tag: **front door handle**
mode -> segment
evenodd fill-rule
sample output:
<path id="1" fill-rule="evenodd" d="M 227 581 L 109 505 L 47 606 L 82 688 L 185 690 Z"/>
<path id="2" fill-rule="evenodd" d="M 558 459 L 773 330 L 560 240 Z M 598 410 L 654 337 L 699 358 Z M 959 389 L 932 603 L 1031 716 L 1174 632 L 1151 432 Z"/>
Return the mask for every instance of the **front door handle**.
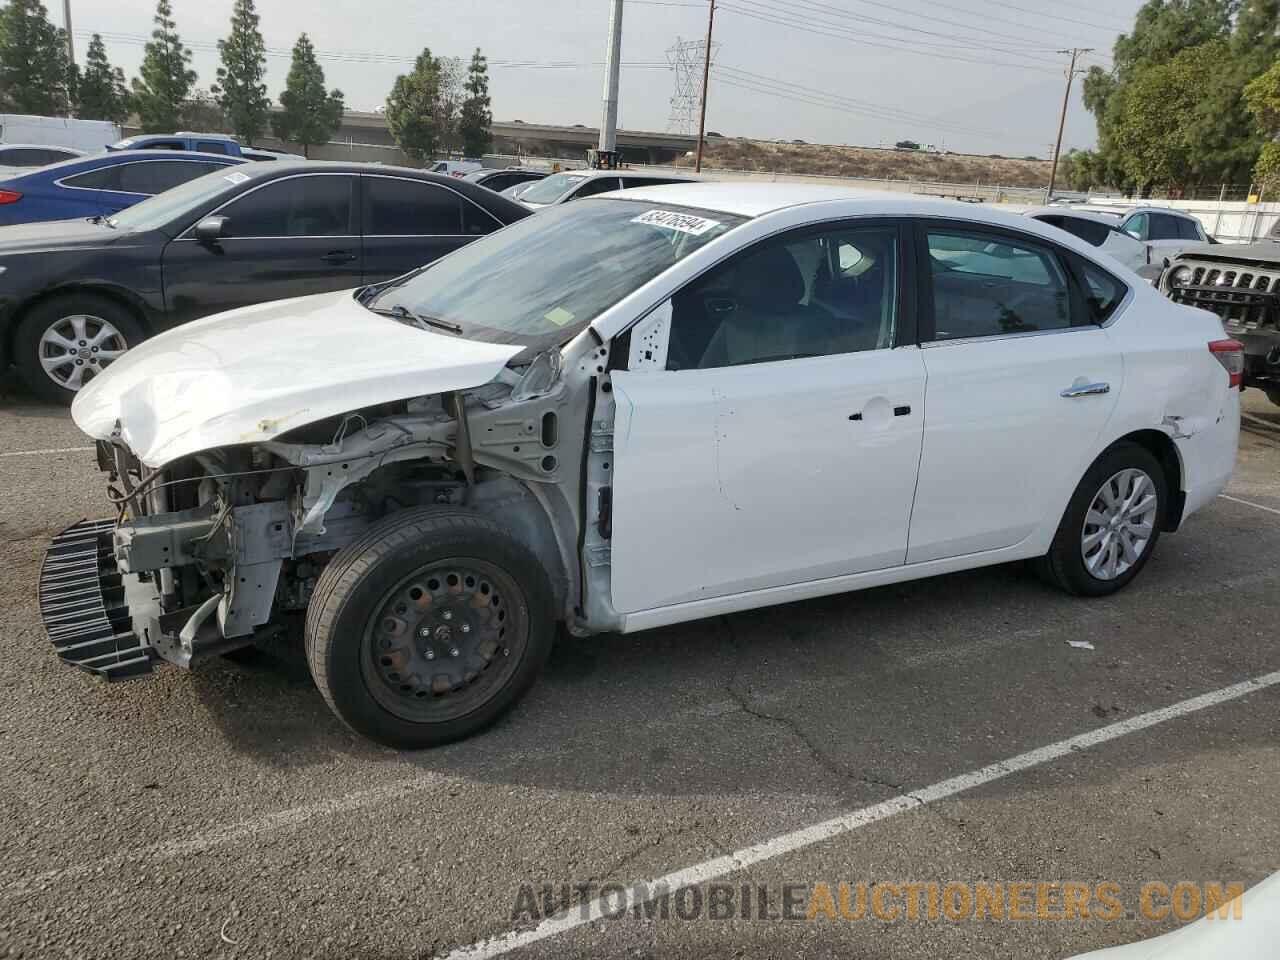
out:
<path id="1" fill-rule="evenodd" d="M 1105 382 L 1083 383 L 1078 382 L 1060 392 L 1060 396 L 1064 398 L 1073 398 L 1108 394 L 1110 390 L 1110 384 Z"/>
<path id="2" fill-rule="evenodd" d="M 320 257 L 324 262 L 337 265 L 351 262 L 356 259 L 356 255 L 343 250 L 339 250 L 330 252 Z"/>

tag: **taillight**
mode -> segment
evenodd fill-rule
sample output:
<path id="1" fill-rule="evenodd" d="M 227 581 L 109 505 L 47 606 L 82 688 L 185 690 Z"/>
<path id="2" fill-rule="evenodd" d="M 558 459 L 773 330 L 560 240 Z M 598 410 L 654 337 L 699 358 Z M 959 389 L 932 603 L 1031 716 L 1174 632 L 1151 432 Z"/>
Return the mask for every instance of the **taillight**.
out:
<path id="1" fill-rule="evenodd" d="M 1224 339 L 1208 342 L 1208 349 L 1221 364 L 1229 375 L 1229 386 L 1243 388 L 1244 358 L 1244 345 L 1238 341 L 1231 339 Z"/>
<path id="2" fill-rule="evenodd" d="M 22 197 L 22 193 L 13 191 L 0 189 L 0 205 L 11 204 L 19 201 Z"/>

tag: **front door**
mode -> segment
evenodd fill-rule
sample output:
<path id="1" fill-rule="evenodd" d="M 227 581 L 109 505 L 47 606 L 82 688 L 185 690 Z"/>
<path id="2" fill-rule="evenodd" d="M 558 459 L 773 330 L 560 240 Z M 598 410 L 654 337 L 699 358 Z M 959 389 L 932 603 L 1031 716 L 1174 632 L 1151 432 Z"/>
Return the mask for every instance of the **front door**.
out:
<path id="1" fill-rule="evenodd" d="M 385 175 L 363 175 L 362 179 L 364 236 L 363 241 L 364 283 L 375 283 L 397 277 L 443 256 L 476 238 L 499 228 L 501 224 L 483 209 L 448 187 L 410 178 Z"/>
<path id="2" fill-rule="evenodd" d="M 1063 252 L 1039 240 L 964 227 L 928 226 L 921 229 L 930 278 L 923 288 L 922 351 L 928 379 L 923 448 L 907 560 L 913 563 L 984 552 L 1017 545 L 1046 523 L 1056 528 L 1067 499 L 1092 460 L 1100 434 L 1116 404 L 1123 376 L 1122 356 L 1071 277 Z"/>
<path id="3" fill-rule="evenodd" d="M 619 612 L 629 613 L 689 601 L 902 565 L 921 441 L 924 370 L 904 295 L 900 231 L 896 224 L 852 221 L 760 242 L 692 283 L 673 298 L 666 370 L 615 371 L 612 378 L 616 405 L 612 541 L 612 602 Z"/>
<path id="4" fill-rule="evenodd" d="M 165 296 L 171 322 L 175 324 L 250 304 L 357 287 L 361 282 L 360 240 L 355 193 L 358 177 L 350 174 L 305 174 L 273 180 L 228 202 L 213 213 L 227 218 L 222 236 L 214 242 L 195 239 L 190 228 L 166 247 L 163 257 Z"/>

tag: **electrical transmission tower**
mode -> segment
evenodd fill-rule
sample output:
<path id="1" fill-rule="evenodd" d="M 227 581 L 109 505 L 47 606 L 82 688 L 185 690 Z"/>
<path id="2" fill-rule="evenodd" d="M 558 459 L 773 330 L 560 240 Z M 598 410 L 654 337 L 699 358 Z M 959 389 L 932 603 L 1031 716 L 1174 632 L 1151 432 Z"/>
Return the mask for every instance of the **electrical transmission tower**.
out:
<path id="1" fill-rule="evenodd" d="M 677 38 L 675 44 L 666 51 L 667 60 L 674 73 L 674 88 L 670 103 L 671 109 L 666 132 L 693 135 L 696 130 L 702 91 L 702 79 L 706 41 L 687 41 Z M 711 48 L 712 62 L 719 47 L 719 43 L 713 43 Z"/>

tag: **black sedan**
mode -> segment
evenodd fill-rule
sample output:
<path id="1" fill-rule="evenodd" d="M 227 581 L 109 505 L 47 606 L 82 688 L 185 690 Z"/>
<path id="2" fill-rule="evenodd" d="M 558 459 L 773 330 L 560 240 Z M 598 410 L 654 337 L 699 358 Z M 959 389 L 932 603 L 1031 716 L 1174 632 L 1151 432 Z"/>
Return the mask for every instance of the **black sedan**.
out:
<path id="1" fill-rule="evenodd" d="M 528 210 L 480 186 L 420 171 L 367 164 L 277 162 L 241 166 L 198 178 L 105 219 L 44 223 L 0 228 L 0 370 L 12 362 L 37 396 L 68 403 L 76 390 L 129 347 L 157 332 L 204 316 L 260 302 L 361 286 L 391 279 L 529 214 Z"/>

